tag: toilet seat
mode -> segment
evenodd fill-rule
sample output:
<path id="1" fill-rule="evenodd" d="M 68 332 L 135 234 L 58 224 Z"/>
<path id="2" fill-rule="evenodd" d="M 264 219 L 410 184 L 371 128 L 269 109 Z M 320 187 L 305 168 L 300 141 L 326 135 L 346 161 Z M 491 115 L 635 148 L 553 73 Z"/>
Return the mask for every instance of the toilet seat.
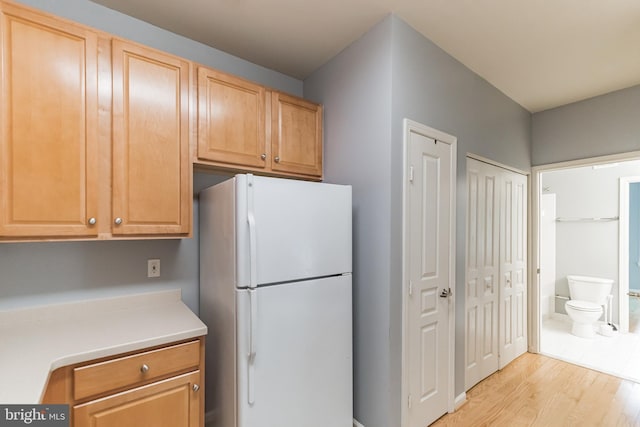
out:
<path id="1" fill-rule="evenodd" d="M 576 300 L 570 300 L 566 302 L 566 306 L 567 306 L 577 311 L 586 312 L 598 312 L 602 310 L 602 306 L 592 302 Z"/>

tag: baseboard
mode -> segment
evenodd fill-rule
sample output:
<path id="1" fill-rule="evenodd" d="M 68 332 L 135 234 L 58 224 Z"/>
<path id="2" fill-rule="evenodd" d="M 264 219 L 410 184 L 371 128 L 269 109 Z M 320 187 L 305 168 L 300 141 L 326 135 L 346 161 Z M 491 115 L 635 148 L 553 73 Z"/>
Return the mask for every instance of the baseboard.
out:
<path id="1" fill-rule="evenodd" d="M 455 397 L 454 402 L 454 411 L 457 410 L 463 405 L 467 402 L 466 399 L 466 392 L 464 392 L 459 395 Z"/>
<path id="2" fill-rule="evenodd" d="M 353 427 L 364 427 L 364 425 L 359 422 L 354 418 L 353 421 Z"/>
<path id="3" fill-rule="evenodd" d="M 213 424 L 216 418 L 216 414 L 215 411 L 208 411 L 210 412 L 205 412 L 205 416 L 204 419 L 205 423 L 205 427 L 209 427 L 214 425 Z"/>

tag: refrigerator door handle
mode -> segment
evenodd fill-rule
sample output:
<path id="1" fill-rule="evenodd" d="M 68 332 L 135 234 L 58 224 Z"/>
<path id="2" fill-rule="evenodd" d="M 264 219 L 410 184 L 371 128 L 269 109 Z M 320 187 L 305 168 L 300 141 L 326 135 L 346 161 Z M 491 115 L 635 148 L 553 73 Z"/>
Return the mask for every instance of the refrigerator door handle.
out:
<path id="1" fill-rule="evenodd" d="M 247 218 L 249 235 L 250 269 L 249 288 L 257 288 L 257 252 L 256 229 L 254 210 L 253 183 L 253 175 L 248 173 L 247 178 Z"/>
<path id="2" fill-rule="evenodd" d="M 257 336 L 257 327 L 258 305 L 257 290 L 249 290 L 250 314 L 249 346 L 249 350 L 247 362 L 248 362 L 248 372 L 247 376 L 248 386 L 247 385 L 248 395 L 247 397 L 249 405 L 253 405 L 255 401 L 255 364 Z"/>

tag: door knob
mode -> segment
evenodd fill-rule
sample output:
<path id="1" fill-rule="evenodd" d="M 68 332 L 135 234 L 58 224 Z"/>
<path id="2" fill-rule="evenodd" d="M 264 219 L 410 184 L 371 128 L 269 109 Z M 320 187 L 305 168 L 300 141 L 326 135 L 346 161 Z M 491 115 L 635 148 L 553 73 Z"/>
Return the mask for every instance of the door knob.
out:
<path id="1" fill-rule="evenodd" d="M 446 289 L 443 289 L 440 294 L 439 296 L 442 298 L 448 298 L 452 293 L 450 288 Z"/>

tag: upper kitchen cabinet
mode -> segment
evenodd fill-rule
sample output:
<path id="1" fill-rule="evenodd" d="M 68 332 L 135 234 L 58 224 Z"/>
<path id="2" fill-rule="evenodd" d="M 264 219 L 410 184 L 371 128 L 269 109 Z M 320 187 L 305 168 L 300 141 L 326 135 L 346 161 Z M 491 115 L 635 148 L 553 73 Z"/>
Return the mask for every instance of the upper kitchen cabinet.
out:
<path id="1" fill-rule="evenodd" d="M 125 235 L 189 234 L 191 224 L 191 162 L 189 156 L 189 63 L 185 60 L 131 43 L 113 39 L 112 48 L 113 92 L 112 110 L 113 130 L 113 146 L 112 175 L 113 183 L 112 216 L 112 234 Z"/>
<path id="2" fill-rule="evenodd" d="M 191 67 L 188 61 L 112 37 L 107 34 L 25 7 L 0 1 L 0 104 L 0 240 L 99 239 L 124 238 L 187 237 L 191 234 L 192 184 L 192 167 L 189 152 L 190 123 L 189 114 Z"/>
<path id="3" fill-rule="evenodd" d="M 2 108 L 0 119 L 0 236 L 45 236 L 84 237 L 97 235 L 96 218 L 98 214 L 97 184 L 98 180 L 98 35 L 90 30 L 18 7 L 2 3 L 0 9 L 0 43 L 2 62 L 0 81 L 0 97 Z"/>
<path id="4" fill-rule="evenodd" d="M 271 92 L 271 144 L 273 160 L 272 167 L 274 171 L 313 177 L 322 177 L 322 106 L 294 97 L 277 92 Z"/>
<path id="5" fill-rule="evenodd" d="M 315 180 L 322 179 L 322 106 L 301 99 L 270 90 L 260 85 L 217 71 L 202 67 L 198 67 L 198 141 L 194 161 L 197 166 L 239 171 L 252 171 L 258 173 Z"/>
<path id="6" fill-rule="evenodd" d="M 214 164 L 239 168 L 246 166 L 263 170 L 267 165 L 268 154 L 267 152 L 265 123 L 266 105 L 266 91 L 264 87 L 221 72 L 202 67 L 198 67 L 198 123 L 197 158 Z"/>

